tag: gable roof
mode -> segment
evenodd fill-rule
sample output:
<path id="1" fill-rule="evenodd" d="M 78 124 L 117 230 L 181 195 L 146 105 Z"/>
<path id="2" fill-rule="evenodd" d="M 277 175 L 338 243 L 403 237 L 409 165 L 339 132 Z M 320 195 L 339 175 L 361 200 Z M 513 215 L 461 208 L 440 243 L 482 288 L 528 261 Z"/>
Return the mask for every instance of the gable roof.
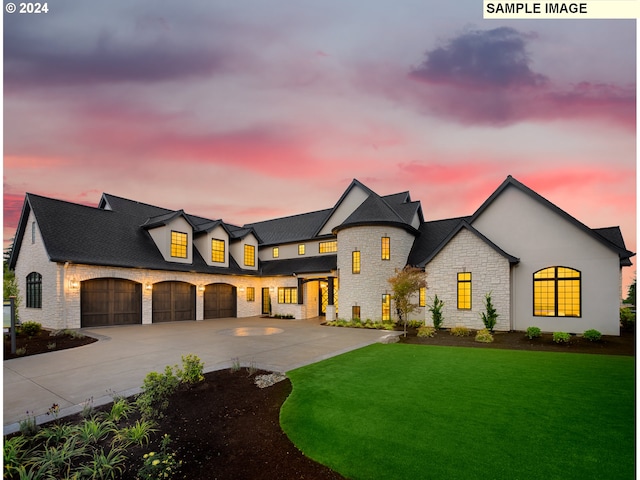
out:
<path id="1" fill-rule="evenodd" d="M 68 262 L 95 265 L 177 271 L 195 271 L 205 273 L 221 273 L 256 274 L 251 271 L 241 269 L 231 257 L 228 267 L 214 267 L 207 265 L 196 248 L 193 249 L 193 260 L 191 264 L 166 262 L 146 229 L 140 227 L 150 213 L 163 215 L 175 212 L 123 199 L 109 199 L 109 206 L 113 209 L 96 208 L 49 198 L 27 193 L 16 237 L 16 246 L 11 253 L 10 266 L 14 269 L 30 212 L 35 215 L 48 256 L 52 262 Z"/>
<path id="2" fill-rule="evenodd" d="M 195 228 L 193 224 L 183 210 L 176 211 L 158 215 L 153 217 L 149 217 L 145 223 L 141 225 L 143 228 L 148 229 L 166 225 L 176 218 L 181 217 L 185 219 L 193 229 Z"/>
<path id="3" fill-rule="evenodd" d="M 459 220 L 454 227 L 428 255 L 418 266 L 424 267 L 428 263 L 464 228 L 473 234 L 499 254 L 509 261 L 510 264 L 515 264 L 519 262 L 519 258 L 509 254 L 503 250 L 467 222 L 464 218 Z"/>
<path id="4" fill-rule="evenodd" d="M 471 217 L 469 223 L 471 224 L 508 188 L 516 188 L 528 196 L 554 212 L 569 222 L 600 243 L 614 251 L 619 255 L 621 266 L 631 265 L 630 258 L 636 254 L 608 239 L 607 236 L 611 236 L 610 232 L 605 233 L 604 235 L 590 228 L 566 212 L 531 189 L 515 179 L 509 174 L 506 179 L 476 211 Z"/>

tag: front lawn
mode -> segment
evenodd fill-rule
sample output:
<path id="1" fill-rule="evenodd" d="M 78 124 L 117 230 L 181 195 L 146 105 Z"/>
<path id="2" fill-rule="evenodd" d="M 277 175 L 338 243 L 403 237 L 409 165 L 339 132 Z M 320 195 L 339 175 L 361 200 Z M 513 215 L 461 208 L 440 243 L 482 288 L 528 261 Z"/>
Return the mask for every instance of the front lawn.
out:
<path id="1" fill-rule="evenodd" d="M 291 439 L 306 455 L 353 479 L 563 479 L 633 479 L 635 471 L 634 357 L 408 345 L 383 345 L 377 344 L 289 372 L 294 389 L 280 412 L 281 425 Z"/>

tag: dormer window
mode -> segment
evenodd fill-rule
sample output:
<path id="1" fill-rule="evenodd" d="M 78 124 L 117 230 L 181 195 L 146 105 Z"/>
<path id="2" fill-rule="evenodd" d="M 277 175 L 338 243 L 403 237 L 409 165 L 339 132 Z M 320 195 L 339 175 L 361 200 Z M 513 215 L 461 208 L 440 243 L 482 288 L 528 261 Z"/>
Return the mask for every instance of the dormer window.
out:
<path id="1" fill-rule="evenodd" d="M 187 252 L 188 234 L 186 233 L 171 230 L 171 256 L 178 258 L 187 258 Z"/>
<path id="2" fill-rule="evenodd" d="M 244 264 L 245 266 L 254 267 L 255 265 L 255 246 L 251 245 L 246 245 L 245 243 L 244 248 Z"/>
<path id="3" fill-rule="evenodd" d="M 211 258 L 212 262 L 223 263 L 225 262 L 225 244 L 224 240 L 216 239 L 212 239 L 211 246 Z"/>

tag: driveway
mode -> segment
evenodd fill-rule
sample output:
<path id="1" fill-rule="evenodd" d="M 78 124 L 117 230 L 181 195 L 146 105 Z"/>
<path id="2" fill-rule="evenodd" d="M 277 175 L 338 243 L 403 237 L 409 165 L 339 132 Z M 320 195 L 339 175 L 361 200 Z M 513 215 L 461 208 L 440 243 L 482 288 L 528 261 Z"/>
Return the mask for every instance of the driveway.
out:
<path id="1" fill-rule="evenodd" d="M 111 402 L 113 393 L 128 396 L 139 392 L 144 378 L 149 371 L 162 371 L 166 365 L 181 364 L 181 356 L 191 353 L 200 357 L 207 372 L 231 367 L 234 362 L 267 370 L 284 372 L 374 343 L 391 332 L 320 326 L 322 319 L 298 320 L 286 320 L 251 317 L 241 319 L 233 318 L 199 321 L 82 329 L 83 333 L 99 338 L 98 342 L 81 347 L 4 361 L 3 375 L 4 391 L 3 425 L 5 434 L 18 430 L 18 422 L 26 417 L 26 412 L 37 415 L 39 422 L 49 420 L 45 413 L 54 403 L 60 406 L 62 416 L 79 412 L 86 401 L 96 406 Z"/>

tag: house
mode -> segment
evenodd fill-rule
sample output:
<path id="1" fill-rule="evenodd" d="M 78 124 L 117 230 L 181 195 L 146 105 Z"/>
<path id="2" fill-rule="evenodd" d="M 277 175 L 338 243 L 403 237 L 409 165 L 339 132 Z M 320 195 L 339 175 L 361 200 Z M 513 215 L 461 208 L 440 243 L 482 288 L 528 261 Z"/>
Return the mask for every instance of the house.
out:
<path id="1" fill-rule="evenodd" d="M 269 313 L 305 318 L 325 315 L 330 318 L 386 320 L 396 318 L 387 279 L 408 264 L 425 269 L 428 287 L 419 294 L 420 307 L 411 318 L 429 321 L 428 305 L 435 294 L 444 301 L 444 326 L 480 327 L 485 295 L 490 293 L 499 315 L 496 330 L 523 330 L 534 325 L 545 331 L 581 332 L 593 328 L 610 335 L 618 335 L 622 267 L 631 265 L 632 252 L 626 249 L 619 227 L 591 229 L 510 176 L 471 216 L 425 222 L 420 202 L 412 200 L 408 191 L 382 197 L 354 179 L 332 208 L 239 226 L 134 201 L 104 193 L 95 208 L 27 193 L 10 259 L 23 297 L 21 319 L 37 321 L 50 328 L 69 328 L 254 316 Z"/>

